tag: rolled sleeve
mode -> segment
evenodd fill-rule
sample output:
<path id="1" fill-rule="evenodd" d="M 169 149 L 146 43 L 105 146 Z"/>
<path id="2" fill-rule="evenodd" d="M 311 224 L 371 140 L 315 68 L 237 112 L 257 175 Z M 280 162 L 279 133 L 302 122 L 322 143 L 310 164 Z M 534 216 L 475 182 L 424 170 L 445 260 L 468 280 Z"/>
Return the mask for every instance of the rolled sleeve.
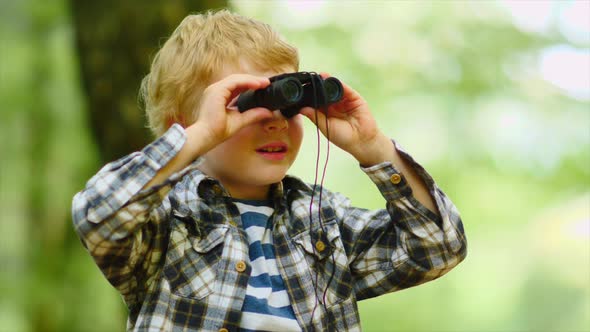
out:
<path id="1" fill-rule="evenodd" d="M 377 213 L 356 209 L 347 209 L 341 213 L 345 221 L 343 229 L 353 254 L 352 266 L 357 278 L 355 286 L 358 298 L 367 298 L 410 287 L 435 279 L 445 274 L 465 258 L 467 244 L 462 222 L 457 208 L 438 186 L 425 169 L 394 141 L 395 146 L 401 156 L 423 181 L 433 198 L 440 216 L 428 209 L 413 196 L 412 191 L 403 174 L 390 162 L 385 162 L 369 167 L 361 168 L 376 185 L 387 202 L 386 211 L 382 210 Z"/>
<path id="2" fill-rule="evenodd" d="M 84 197 L 88 204 L 87 219 L 95 223 L 113 214 L 123 206 L 143 188 L 156 174 L 160 169 L 176 156 L 186 141 L 186 136 L 183 128 L 176 123 L 162 136 L 147 146 L 141 152 L 136 152 L 106 165 L 88 182 Z"/>
<path id="3" fill-rule="evenodd" d="M 391 162 L 384 162 L 373 166 L 362 169 L 376 185 L 383 196 L 388 201 L 393 201 L 405 197 L 412 196 L 412 189 L 408 184 L 404 176 L 393 166 Z"/>
<path id="4" fill-rule="evenodd" d="M 148 160 L 154 163 L 157 168 L 155 170 L 156 172 L 171 161 L 178 153 L 186 141 L 186 135 L 183 127 L 178 124 L 174 124 L 165 134 L 147 146 L 142 151 Z"/>

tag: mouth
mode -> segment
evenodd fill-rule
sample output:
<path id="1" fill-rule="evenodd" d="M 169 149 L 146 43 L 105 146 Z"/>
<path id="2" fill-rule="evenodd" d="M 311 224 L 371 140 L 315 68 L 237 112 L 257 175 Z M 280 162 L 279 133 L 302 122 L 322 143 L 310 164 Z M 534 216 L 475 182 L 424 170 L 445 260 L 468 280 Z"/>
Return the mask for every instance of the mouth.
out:
<path id="1" fill-rule="evenodd" d="M 280 160 L 285 157 L 288 150 L 287 145 L 283 143 L 271 143 L 256 149 L 256 152 L 267 159 L 276 160 Z"/>

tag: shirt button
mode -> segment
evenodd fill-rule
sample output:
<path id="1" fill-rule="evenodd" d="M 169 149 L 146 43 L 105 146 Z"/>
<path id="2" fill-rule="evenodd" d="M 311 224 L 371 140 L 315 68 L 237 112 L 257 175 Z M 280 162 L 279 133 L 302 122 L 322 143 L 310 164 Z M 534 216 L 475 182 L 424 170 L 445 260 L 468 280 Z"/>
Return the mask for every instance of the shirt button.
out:
<path id="1" fill-rule="evenodd" d="M 220 332 L 229 332 L 228 329 L 224 328 L 220 328 L 219 331 Z"/>
<path id="2" fill-rule="evenodd" d="M 315 245 L 316 249 L 321 252 L 322 251 L 325 249 L 325 245 L 323 241 L 319 240 L 318 240 Z"/>
<path id="3" fill-rule="evenodd" d="M 235 267 L 238 272 L 244 272 L 246 269 L 246 263 L 244 261 L 240 261 L 236 263 Z"/>
<path id="4" fill-rule="evenodd" d="M 400 183 L 402 179 L 401 175 L 396 173 L 397 174 L 393 174 L 390 178 L 391 183 L 396 184 L 396 185 Z"/>

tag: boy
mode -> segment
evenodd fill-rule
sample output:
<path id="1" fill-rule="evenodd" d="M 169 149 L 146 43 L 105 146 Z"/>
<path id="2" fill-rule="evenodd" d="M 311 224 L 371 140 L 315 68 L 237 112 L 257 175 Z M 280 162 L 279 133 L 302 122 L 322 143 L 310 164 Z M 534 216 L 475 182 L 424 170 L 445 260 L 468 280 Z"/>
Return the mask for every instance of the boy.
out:
<path id="1" fill-rule="evenodd" d="M 459 213 L 422 167 L 379 130 L 363 98 L 344 83 L 344 99 L 329 107 L 326 114 L 304 107 L 294 118 L 284 118 L 279 111 L 256 108 L 240 113 L 230 104 L 243 90 L 264 88 L 270 84 L 268 77 L 298 70 L 298 53 L 265 24 L 224 11 L 187 16 L 158 53 L 141 88 L 150 124 L 158 139 L 141 150 L 103 167 L 73 199 L 74 228 L 108 280 L 121 293 L 129 309 L 128 330 L 139 331 L 346 331 L 361 330 L 356 301 L 417 285 L 443 275 L 465 258 L 466 244 Z M 355 157 L 388 202 L 385 210 L 372 211 L 351 207 L 345 197 L 322 188 L 317 189 L 286 174 L 301 147 L 303 116 L 311 120 L 326 134 L 325 120 L 329 121 L 329 140 Z"/>

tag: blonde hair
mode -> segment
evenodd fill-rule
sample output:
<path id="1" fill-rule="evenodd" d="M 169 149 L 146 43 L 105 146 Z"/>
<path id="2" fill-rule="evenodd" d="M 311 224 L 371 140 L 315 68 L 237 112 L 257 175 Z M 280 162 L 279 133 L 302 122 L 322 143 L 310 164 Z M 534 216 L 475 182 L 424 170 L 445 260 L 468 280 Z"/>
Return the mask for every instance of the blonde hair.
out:
<path id="1" fill-rule="evenodd" d="M 145 107 L 150 129 L 156 136 L 160 136 L 168 129 L 168 125 L 173 122 L 184 122 L 193 119 L 193 110 L 197 105 L 204 89 L 209 85 L 216 74 L 220 73 L 224 66 L 231 65 L 240 66 L 240 60 L 246 60 L 260 70 L 274 70 L 278 71 L 299 70 L 299 61 L 297 49 L 285 42 L 279 34 L 266 24 L 225 10 L 187 16 L 180 24 L 157 53 L 152 63 L 150 73 L 143 79 L 139 96 Z"/>

